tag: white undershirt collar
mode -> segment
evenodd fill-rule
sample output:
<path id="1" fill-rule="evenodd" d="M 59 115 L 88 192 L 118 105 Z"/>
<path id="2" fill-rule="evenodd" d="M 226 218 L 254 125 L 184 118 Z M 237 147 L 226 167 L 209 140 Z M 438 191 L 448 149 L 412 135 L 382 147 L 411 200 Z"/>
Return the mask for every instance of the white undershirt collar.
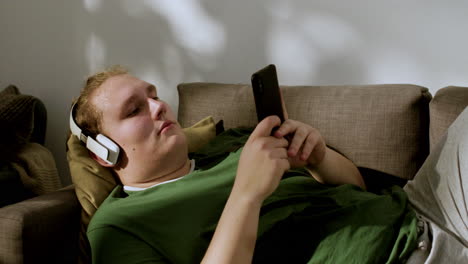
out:
<path id="1" fill-rule="evenodd" d="M 160 185 L 176 181 L 181 179 L 187 175 L 193 172 L 195 168 L 195 160 L 191 159 L 193 160 L 190 160 L 191 164 L 190 170 L 188 174 L 185 175 L 178 178 L 173 179 L 169 180 L 147 187 L 142 188 L 140 187 L 136 187 L 124 185 L 123 188 L 126 191 L 140 191 L 144 190 Z"/>

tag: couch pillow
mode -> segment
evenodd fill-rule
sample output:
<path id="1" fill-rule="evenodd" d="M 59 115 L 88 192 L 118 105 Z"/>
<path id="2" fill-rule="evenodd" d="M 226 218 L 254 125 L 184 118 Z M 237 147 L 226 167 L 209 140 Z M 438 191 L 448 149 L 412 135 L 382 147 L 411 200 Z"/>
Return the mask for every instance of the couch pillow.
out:
<path id="1" fill-rule="evenodd" d="M 100 205 L 116 185 L 116 180 L 110 169 L 104 167 L 100 165 L 89 156 L 88 151 L 75 136 L 70 136 L 67 143 L 68 149 L 67 156 L 69 164 L 72 181 L 75 186 L 75 191 L 78 199 L 83 209 L 82 218 L 82 222 L 87 226 L 92 216 Z M 187 139 L 189 152 L 194 152 L 216 136 L 216 125 L 212 117 L 208 116 L 190 127 L 183 129 Z"/>

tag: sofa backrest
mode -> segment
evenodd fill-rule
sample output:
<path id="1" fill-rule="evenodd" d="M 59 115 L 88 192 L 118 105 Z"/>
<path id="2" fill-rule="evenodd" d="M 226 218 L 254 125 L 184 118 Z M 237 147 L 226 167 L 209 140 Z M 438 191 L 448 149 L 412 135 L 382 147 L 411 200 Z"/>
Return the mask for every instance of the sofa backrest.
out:
<path id="1" fill-rule="evenodd" d="M 404 179 L 411 179 L 422 164 L 429 151 L 429 103 L 431 96 L 427 88 L 413 85 L 362 85 L 360 86 L 281 86 L 282 91 L 289 117 L 311 125 L 319 130 L 329 145 L 336 149 L 355 162 L 357 166 L 379 170 Z M 179 121 L 184 128 L 211 114 L 217 120 L 223 120 L 226 129 L 239 126 L 255 126 L 257 122 L 252 89 L 250 85 L 236 84 L 202 83 L 187 83 L 178 85 L 179 97 L 179 106 L 178 113 Z"/>
<path id="2" fill-rule="evenodd" d="M 430 147 L 433 148 L 434 146 L 445 133 L 450 125 L 456 118 L 468 105 L 468 88 L 466 87 L 448 86 L 437 91 L 433 99 L 430 103 Z"/>

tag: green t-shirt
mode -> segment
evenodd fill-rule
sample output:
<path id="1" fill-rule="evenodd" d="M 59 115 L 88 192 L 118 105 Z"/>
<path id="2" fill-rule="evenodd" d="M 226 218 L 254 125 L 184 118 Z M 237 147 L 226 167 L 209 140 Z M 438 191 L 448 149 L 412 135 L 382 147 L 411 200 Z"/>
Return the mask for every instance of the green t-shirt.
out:
<path id="1" fill-rule="evenodd" d="M 260 214 L 258 237 L 254 255 L 254 263 L 398 263 L 404 261 L 416 246 L 417 230 L 415 213 L 409 206 L 407 196 L 401 188 L 393 187 L 380 195 L 366 192 L 353 185 L 330 186 L 318 183 L 303 170 L 291 170 L 285 174 L 276 191 L 264 201 Z M 200 152 L 193 155 L 197 162 L 197 170 L 179 180 L 136 192 L 125 192 L 121 186 L 116 187 L 99 209 L 91 221 L 87 232 L 92 250 L 93 263 L 199 263 L 205 253 L 231 190 L 234 180 L 242 145 L 247 138 L 249 130 L 238 129 L 229 131 L 219 136 Z"/>

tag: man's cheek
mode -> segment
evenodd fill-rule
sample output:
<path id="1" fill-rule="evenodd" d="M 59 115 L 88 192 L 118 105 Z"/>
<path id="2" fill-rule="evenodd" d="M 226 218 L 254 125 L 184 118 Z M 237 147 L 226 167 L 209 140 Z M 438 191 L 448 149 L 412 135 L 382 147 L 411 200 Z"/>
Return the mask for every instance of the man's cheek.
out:
<path id="1" fill-rule="evenodd" d="M 140 142 L 146 140 L 149 136 L 154 130 L 154 126 L 150 124 L 148 124 L 144 122 L 133 122 L 133 123 L 126 125 L 123 130 L 122 128 L 122 133 L 128 138 L 130 142 Z"/>

